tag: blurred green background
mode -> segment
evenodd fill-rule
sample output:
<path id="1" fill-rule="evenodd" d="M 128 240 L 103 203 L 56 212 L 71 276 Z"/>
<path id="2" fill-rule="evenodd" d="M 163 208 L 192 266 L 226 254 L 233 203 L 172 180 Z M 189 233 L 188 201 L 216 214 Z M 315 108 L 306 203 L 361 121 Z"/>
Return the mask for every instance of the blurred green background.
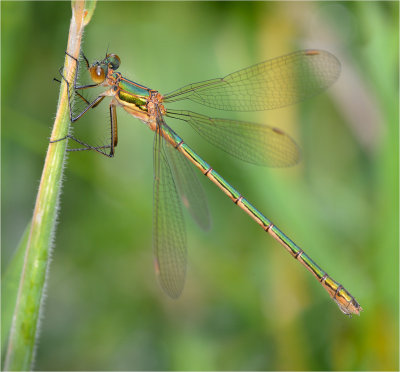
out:
<path id="1" fill-rule="evenodd" d="M 104 56 L 106 50 L 121 56 L 121 72 L 135 81 L 165 93 L 191 82 L 219 77 L 246 66 L 299 49 L 316 48 L 332 51 L 342 62 L 342 75 L 336 84 L 325 93 L 299 105 L 269 112 L 239 114 L 220 112 L 195 105 L 175 104 L 173 108 L 189 108 L 212 116 L 244 119 L 271 124 L 289 133 L 302 147 L 302 163 L 288 169 L 266 169 L 242 163 L 209 145 L 178 121 L 167 122 L 205 159 L 319 263 L 334 278 L 345 285 L 365 309 L 360 317 L 346 318 L 314 278 L 204 177 L 200 178 L 208 197 L 213 223 L 212 230 L 204 234 L 186 215 L 189 255 L 187 283 L 180 300 L 170 300 L 158 286 L 153 270 L 152 241 L 152 131 L 120 109 L 118 113 L 120 139 L 116 157 L 110 160 L 90 152 L 68 154 L 36 359 L 35 370 L 395 370 L 399 369 L 398 338 L 399 297 L 398 214 L 398 2 L 99 2 L 84 36 L 83 48 L 90 61 Z M 2 270 L 6 268 L 31 215 L 58 100 L 59 85 L 52 80 L 64 60 L 71 10 L 69 2 L 1 2 Z M 107 104 L 104 110 L 91 112 L 85 120 L 95 140 L 106 137 Z"/>

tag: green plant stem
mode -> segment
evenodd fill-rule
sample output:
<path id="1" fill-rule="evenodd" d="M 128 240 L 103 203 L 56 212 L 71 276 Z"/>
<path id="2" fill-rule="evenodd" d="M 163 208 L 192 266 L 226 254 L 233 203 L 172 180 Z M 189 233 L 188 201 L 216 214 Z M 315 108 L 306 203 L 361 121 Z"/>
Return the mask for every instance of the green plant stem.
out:
<path id="1" fill-rule="evenodd" d="M 50 143 L 48 148 L 36 201 L 22 269 L 7 348 L 5 361 L 3 370 L 9 370 L 18 371 L 31 369 L 34 357 L 35 343 L 39 329 L 38 325 L 49 263 L 49 254 L 55 227 L 62 176 L 67 140 L 54 143 Z M 79 56 L 82 35 L 85 25 L 89 22 L 94 10 L 95 2 L 75 1 L 72 4 L 72 15 L 68 40 L 68 53 L 76 57 Z M 70 120 L 69 113 L 67 87 L 63 80 L 60 87 L 60 95 L 57 113 L 52 132 L 51 140 L 62 138 L 67 135 Z M 75 69 L 75 61 L 66 55 L 63 75 L 71 82 Z"/>

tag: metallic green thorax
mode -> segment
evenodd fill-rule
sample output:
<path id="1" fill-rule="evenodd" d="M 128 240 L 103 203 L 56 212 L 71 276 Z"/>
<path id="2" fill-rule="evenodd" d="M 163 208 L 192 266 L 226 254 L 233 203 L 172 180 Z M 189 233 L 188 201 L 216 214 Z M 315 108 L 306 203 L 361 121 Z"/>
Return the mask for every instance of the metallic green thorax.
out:
<path id="1" fill-rule="evenodd" d="M 136 83 L 127 79 L 122 77 L 120 73 L 113 73 L 113 77 L 118 81 L 118 96 L 122 101 L 136 105 L 139 108 L 144 111 L 147 111 L 147 101 L 150 96 L 150 89 Z"/>

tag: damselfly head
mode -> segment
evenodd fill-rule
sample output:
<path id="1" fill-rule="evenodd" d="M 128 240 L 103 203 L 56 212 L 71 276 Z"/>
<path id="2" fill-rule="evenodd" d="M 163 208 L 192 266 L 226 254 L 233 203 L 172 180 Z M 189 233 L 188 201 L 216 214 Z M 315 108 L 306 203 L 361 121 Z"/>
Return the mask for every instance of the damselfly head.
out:
<path id="1" fill-rule="evenodd" d="M 111 70 L 115 70 L 119 68 L 120 62 L 120 58 L 115 54 L 107 54 L 103 60 L 94 62 L 89 68 L 89 70 L 92 80 L 97 84 L 102 84 L 105 80 L 110 69 Z"/>

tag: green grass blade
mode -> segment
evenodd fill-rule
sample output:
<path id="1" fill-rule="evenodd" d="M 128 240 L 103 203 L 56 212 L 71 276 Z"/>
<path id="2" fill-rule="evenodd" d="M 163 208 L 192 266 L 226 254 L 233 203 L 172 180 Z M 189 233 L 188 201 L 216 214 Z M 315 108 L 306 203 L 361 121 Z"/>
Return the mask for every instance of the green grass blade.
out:
<path id="1" fill-rule="evenodd" d="M 34 357 L 35 344 L 39 329 L 38 325 L 49 261 L 49 253 L 54 232 L 58 206 L 58 199 L 60 193 L 67 141 L 62 141 L 49 144 L 36 201 L 31 225 L 26 244 L 26 248 L 22 271 L 19 277 L 18 292 L 16 297 L 14 310 L 3 370 L 9 370 L 18 371 L 31 369 Z M 72 5 L 72 14 L 68 42 L 68 53 L 76 57 L 79 55 L 82 36 L 84 27 L 90 19 L 94 9 L 94 4 L 89 3 L 90 11 L 86 10 L 84 1 L 74 1 Z M 51 137 L 52 140 L 62 138 L 67 134 L 70 121 L 69 114 L 67 87 L 64 81 L 61 82 L 58 108 Z M 71 58 L 66 56 L 63 75 L 71 82 L 75 69 L 75 63 Z"/>

